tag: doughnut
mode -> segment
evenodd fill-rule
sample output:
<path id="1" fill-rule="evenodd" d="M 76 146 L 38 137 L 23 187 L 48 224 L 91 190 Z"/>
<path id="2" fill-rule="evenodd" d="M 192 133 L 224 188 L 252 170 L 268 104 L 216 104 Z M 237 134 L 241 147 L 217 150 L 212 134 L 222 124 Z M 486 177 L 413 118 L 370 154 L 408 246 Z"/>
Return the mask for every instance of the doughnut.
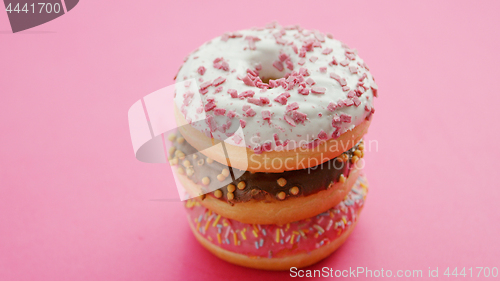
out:
<path id="1" fill-rule="evenodd" d="M 367 132 L 374 114 L 374 99 L 378 94 L 378 87 L 366 63 L 358 56 L 357 51 L 327 34 L 294 26 L 283 27 L 273 23 L 263 28 L 255 28 L 228 33 L 207 42 L 186 57 L 175 78 L 172 112 L 177 126 L 176 132 L 162 138 L 168 160 L 174 171 L 179 191 L 184 200 L 190 228 L 201 245 L 220 258 L 234 264 L 253 268 L 271 270 L 287 270 L 292 267 L 301 268 L 320 261 L 341 246 L 353 230 L 363 206 L 367 191 L 367 183 L 363 174 L 364 158 L 364 136 Z"/>
<path id="2" fill-rule="evenodd" d="M 275 23 L 263 28 L 257 28 L 228 33 L 207 42 L 188 56 L 175 78 L 174 114 L 180 132 L 191 145 L 217 162 L 228 164 L 227 157 L 215 150 L 204 149 L 220 142 L 224 142 L 231 159 L 229 165 L 242 170 L 277 173 L 313 167 L 338 156 L 358 143 L 367 131 L 374 112 L 373 99 L 377 96 L 378 88 L 365 62 L 358 56 L 357 51 L 327 34 L 303 29 L 297 26 L 281 27 Z M 290 165 L 271 165 L 277 160 Z M 198 87 L 193 91 L 190 86 L 194 80 Z"/>
<path id="3" fill-rule="evenodd" d="M 207 249 L 215 255 L 228 262 L 247 267 L 270 270 L 288 270 L 292 267 L 300 268 L 313 264 L 326 257 L 342 245 L 353 229 L 358 219 L 359 214 L 364 204 L 367 191 L 367 183 L 364 176 L 360 176 L 347 196 L 339 204 L 323 213 L 304 220 L 297 221 L 283 225 L 246 224 L 235 220 L 228 219 L 204 207 L 196 200 L 189 200 L 185 203 L 189 224 L 197 240 Z"/>
<path id="4" fill-rule="evenodd" d="M 311 168 L 280 173 L 267 173 L 243 171 L 222 164 L 206 156 L 194 148 L 183 138 L 181 134 L 177 133 L 168 137 L 172 142 L 172 148 L 169 152 L 170 156 L 180 156 L 184 159 L 172 158 L 171 163 L 174 167 L 178 178 L 187 191 L 191 190 L 195 196 L 197 191 L 214 190 L 196 198 L 203 206 L 227 218 L 250 224 L 284 224 L 294 221 L 311 217 L 323 212 L 338 204 L 348 193 L 356 180 L 362 167 L 361 159 L 364 155 L 364 145 L 362 141 L 338 157 Z"/>

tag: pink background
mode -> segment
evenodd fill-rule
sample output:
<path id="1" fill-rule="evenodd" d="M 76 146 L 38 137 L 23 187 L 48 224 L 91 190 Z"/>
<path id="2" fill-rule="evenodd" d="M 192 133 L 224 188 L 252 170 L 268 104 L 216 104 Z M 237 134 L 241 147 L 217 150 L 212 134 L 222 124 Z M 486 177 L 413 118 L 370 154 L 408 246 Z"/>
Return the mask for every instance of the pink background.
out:
<path id="1" fill-rule="evenodd" d="M 64 17 L 18 34 L 11 34 L 6 12 L 0 12 L 0 159 L 0 280 L 176 280 L 227 279 L 250 280 L 288 277 L 288 272 L 265 272 L 233 266 L 214 257 L 201 247 L 190 233 L 181 203 L 151 200 L 176 196 L 164 164 L 143 164 L 134 158 L 128 129 L 127 112 L 130 106 L 141 97 L 170 84 L 184 57 L 204 42 L 225 32 L 263 25 L 275 19 L 284 25 L 300 23 L 304 27 L 329 32 L 358 50 L 371 68 L 380 88 L 374 120 L 366 139 L 379 141 L 379 150 L 368 153 L 366 170 L 371 186 L 367 203 L 357 227 L 345 245 L 333 255 L 310 269 L 326 266 L 342 269 L 360 266 L 375 270 L 422 269 L 426 277 L 429 267 L 439 267 L 441 277 L 446 267 L 500 267 L 500 213 L 497 205 L 500 200 L 498 162 L 500 156 L 498 127 L 500 96 L 496 86 L 498 82 L 500 39 L 498 35 L 500 1 L 488 1 L 325 1 L 299 5 L 286 1 L 219 2 L 207 1 L 202 5 L 183 1 L 87 1 L 81 2 Z"/>

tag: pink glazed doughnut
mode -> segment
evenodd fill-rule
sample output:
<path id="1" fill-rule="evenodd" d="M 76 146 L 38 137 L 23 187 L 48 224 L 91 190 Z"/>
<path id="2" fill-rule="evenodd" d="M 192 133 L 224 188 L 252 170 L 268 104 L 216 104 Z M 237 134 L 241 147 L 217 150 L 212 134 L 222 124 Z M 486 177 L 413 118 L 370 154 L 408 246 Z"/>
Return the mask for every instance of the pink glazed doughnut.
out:
<path id="1" fill-rule="evenodd" d="M 187 57 L 176 78 L 174 111 L 180 132 L 190 144 L 214 160 L 226 164 L 226 156 L 215 150 L 204 149 L 224 140 L 233 167 L 254 172 L 281 172 L 312 167 L 336 157 L 356 144 L 367 131 L 374 110 L 373 100 L 377 95 L 377 87 L 366 63 L 357 55 L 357 51 L 335 39 L 329 34 L 306 30 L 298 26 L 283 27 L 273 23 L 265 28 L 256 28 L 222 35 L 206 43 Z M 197 84 L 194 92 L 190 86 L 193 82 Z"/>
<path id="2" fill-rule="evenodd" d="M 245 224 L 235 220 L 224 218 L 201 205 L 197 200 L 188 200 L 185 205 L 187 210 L 189 224 L 197 240 L 207 249 L 215 255 L 222 259 L 232 263 L 247 267 L 270 270 L 287 270 L 293 267 L 301 268 L 315 263 L 325 258 L 342 245 L 353 229 L 356 223 L 367 193 L 367 183 L 364 176 L 360 176 L 350 192 L 338 205 L 323 213 L 310 218 L 282 225 Z"/>

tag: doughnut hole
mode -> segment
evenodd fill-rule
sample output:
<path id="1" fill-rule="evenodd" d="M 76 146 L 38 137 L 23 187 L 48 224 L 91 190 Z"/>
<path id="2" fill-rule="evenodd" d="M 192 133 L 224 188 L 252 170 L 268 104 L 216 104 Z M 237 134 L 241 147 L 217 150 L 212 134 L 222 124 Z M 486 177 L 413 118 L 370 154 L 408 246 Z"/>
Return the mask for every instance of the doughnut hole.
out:
<path id="1" fill-rule="evenodd" d="M 252 65 L 251 69 L 254 69 L 256 65 L 260 64 L 263 68 L 259 72 L 259 76 L 261 80 L 265 83 L 269 83 L 269 80 L 276 80 L 284 77 L 287 72 L 286 66 L 285 65 L 283 71 L 280 71 L 272 65 L 275 61 L 279 61 L 279 50 L 272 46 L 267 47 L 263 46 L 256 49 L 258 50 L 253 51 L 249 58 L 249 61 Z"/>

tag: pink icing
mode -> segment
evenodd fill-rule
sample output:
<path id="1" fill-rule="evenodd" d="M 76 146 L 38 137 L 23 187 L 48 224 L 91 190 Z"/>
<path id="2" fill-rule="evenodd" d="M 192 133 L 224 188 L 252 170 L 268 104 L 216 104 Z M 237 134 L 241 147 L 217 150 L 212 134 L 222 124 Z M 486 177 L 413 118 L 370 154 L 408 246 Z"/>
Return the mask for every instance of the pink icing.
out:
<path id="1" fill-rule="evenodd" d="M 196 200 L 188 200 L 185 205 L 189 220 L 199 234 L 214 244 L 226 250 L 254 257 L 280 257 L 303 252 L 308 252 L 326 245 L 337 239 L 340 235 L 352 227 L 353 223 L 357 221 L 359 213 L 363 206 L 367 191 L 366 179 L 360 175 L 350 192 L 341 203 L 329 210 L 314 217 L 280 226 L 276 225 L 255 225 L 242 223 L 235 220 L 224 218 L 200 205 Z"/>

